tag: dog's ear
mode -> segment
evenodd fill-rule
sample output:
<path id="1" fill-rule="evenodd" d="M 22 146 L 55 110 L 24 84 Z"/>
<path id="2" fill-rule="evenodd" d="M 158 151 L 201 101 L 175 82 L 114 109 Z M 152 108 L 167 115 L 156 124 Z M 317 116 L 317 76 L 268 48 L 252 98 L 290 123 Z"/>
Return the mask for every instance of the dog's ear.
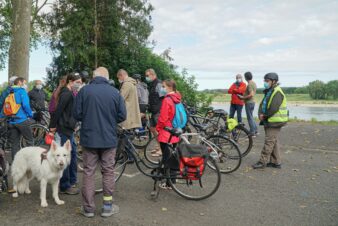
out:
<path id="1" fill-rule="evenodd" d="M 64 147 L 67 149 L 65 150 L 71 151 L 72 148 L 71 145 L 69 138 L 64 145 Z"/>
<path id="2" fill-rule="evenodd" d="M 58 146 L 56 142 L 53 140 L 51 144 L 51 151 L 56 151 Z"/>

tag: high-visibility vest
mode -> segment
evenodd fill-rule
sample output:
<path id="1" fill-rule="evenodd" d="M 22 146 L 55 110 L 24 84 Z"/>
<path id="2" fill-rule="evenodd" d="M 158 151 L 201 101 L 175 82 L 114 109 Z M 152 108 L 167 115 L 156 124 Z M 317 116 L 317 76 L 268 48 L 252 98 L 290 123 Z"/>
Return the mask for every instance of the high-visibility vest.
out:
<path id="1" fill-rule="evenodd" d="M 286 97 L 284 93 L 280 87 L 278 86 L 276 87 L 275 87 L 273 92 L 269 100 L 267 108 L 269 108 L 276 93 L 279 92 L 283 95 L 283 101 L 279 108 L 279 109 L 275 114 L 268 118 L 268 122 L 272 123 L 281 122 L 287 122 L 289 118 L 289 114 L 288 114 Z"/>

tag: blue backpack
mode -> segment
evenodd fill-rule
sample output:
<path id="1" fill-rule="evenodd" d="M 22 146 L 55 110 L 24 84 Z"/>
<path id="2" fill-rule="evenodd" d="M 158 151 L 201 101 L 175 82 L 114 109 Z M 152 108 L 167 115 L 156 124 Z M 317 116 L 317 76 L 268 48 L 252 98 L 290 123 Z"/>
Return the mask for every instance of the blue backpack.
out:
<path id="1" fill-rule="evenodd" d="M 183 104 L 181 103 L 177 103 L 177 104 L 173 101 L 175 105 L 175 114 L 172 122 L 173 128 L 179 128 L 183 129 L 186 126 L 187 122 L 187 114 Z M 173 100 L 170 96 L 167 97 L 169 97 Z"/>

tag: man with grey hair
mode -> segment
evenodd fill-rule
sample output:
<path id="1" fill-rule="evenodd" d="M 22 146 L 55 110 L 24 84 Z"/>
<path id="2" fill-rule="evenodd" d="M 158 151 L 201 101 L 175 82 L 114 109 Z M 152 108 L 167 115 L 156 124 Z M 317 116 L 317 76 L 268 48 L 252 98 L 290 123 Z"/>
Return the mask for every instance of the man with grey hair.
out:
<path id="1" fill-rule="evenodd" d="M 33 89 L 30 91 L 28 93 L 30 100 L 30 102 L 31 108 L 35 110 L 35 111 L 44 110 L 45 108 L 45 103 L 47 95 L 43 89 L 42 81 L 40 80 L 35 80 L 34 83 L 35 83 Z"/>
<path id="2" fill-rule="evenodd" d="M 10 93 L 11 88 L 14 84 L 14 81 L 19 77 L 17 76 L 13 76 L 11 77 L 10 77 L 8 81 L 8 85 L 3 91 L 1 94 L 0 99 L 0 111 L 3 107 L 3 104 L 6 98 Z"/>
<path id="3" fill-rule="evenodd" d="M 108 81 L 109 77 L 108 69 L 99 66 L 93 73 L 93 80 L 87 85 L 82 88 L 78 94 L 75 100 L 73 115 L 75 119 L 82 122 L 80 133 L 80 144 L 83 149 L 83 164 L 84 166 L 82 192 L 82 209 L 81 213 L 86 217 L 94 217 L 95 209 L 95 172 L 98 161 L 101 166 L 101 170 L 103 177 L 103 205 L 101 215 L 103 217 L 108 217 L 119 212 L 119 207 L 113 203 L 113 193 L 115 184 L 114 171 L 114 167 L 116 148 L 118 143 L 117 134 L 118 123 L 123 122 L 126 118 L 126 109 L 123 97 L 119 94 L 118 90 L 110 85 Z"/>

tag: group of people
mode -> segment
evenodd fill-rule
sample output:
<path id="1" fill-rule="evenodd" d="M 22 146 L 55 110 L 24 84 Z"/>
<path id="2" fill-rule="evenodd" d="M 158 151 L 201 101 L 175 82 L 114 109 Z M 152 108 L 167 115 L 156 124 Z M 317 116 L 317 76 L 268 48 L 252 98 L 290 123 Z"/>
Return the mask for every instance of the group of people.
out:
<path id="1" fill-rule="evenodd" d="M 74 195 L 81 193 L 78 186 L 77 172 L 76 143 L 74 139 L 74 134 L 80 123 L 80 142 L 83 152 L 83 162 L 84 166 L 82 188 L 82 214 L 87 217 L 94 217 L 95 205 L 94 199 L 95 191 L 94 177 L 97 164 L 100 163 L 101 167 L 103 186 L 103 199 L 102 216 L 110 216 L 118 212 L 120 208 L 113 202 L 113 195 L 115 183 L 114 176 L 114 165 L 116 149 L 118 145 L 117 127 L 119 126 L 126 130 L 130 130 L 142 127 L 142 119 L 147 111 L 151 114 L 150 123 L 152 133 L 158 135 L 159 149 L 154 151 L 153 155 L 161 156 L 164 163 L 170 156 L 169 143 L 174 144 L 179 142 L 179 137 L 174 137 L 169 141 L 171 135 L 163 128 L 171 127 L 175 114 L 175 105 L 181 102 L 182 96 L 177 90 L 175 81 L 170 79 L 163 81 L 159 80 L 155 71 L 150 68 L 145 71 L 145 80 L 148 85 L 142 81 L 142 75 L 136 74 L 130 78 L 126 70 L 120 69 L 116 75 L 120 85 L 119 90 L 114 87 L 109 79 L 109 71 L 104 67 L 99 67 L 93 71 L 92 80 L 88 83 L 88 74 L 84 76 L 80 73 L 73 73 L 60 78 L 59 85 L 53 93 L 49 105 L 50 118 L 49 131 L 62 146 L 68 139 L 72 145 L 70 165 L 64 172 L 60 182 L 60 192 L 65 194 Z M 259 108 L 259 118 L 264 126 L 266 135 L 264 148 L 260 160 L 252 167 L 257 168 L 263 168 L 267 166 L 280 168 L 281 162 L 278 147 L 278 133 L 287 120 L 286 111 L 286 99 L 284 93 L 278 85 L 278 74 L 270 73 L 265 76 L 265 96 Z M 0 104 L 1 110 L 9 93 L 14 93 L 16 102 L 21 106 L 17 114 L 9 120 L 10 128 L 10 141 L 12 145 L 12 158 L 19 149 L 19 137 L 24 136 L 29 145 L 33 145 L 33 138 L 28 126 L 33 114 L 30 106 L 44 104 L 47 96 L 42 89 L 41 81 L 36 81 L 34 89 L 27 94 L 26 81 L 19 77 L 10 80 L 10 84 L 1 95 Z M 244 83 L 241 75 L 236 75 L 236 81 L 228 91 L 232 96 L 230 112 L 230 118 L 237 112 L 238 122 L 242 121 L 241 114 L 242 108 L 245 104 L 251 135 L 257 135 L 257 128 L 253 115 L 255 104 L 254 98 L 256 91 L 256 84 L 252 81 L 252 73 L 248 72 L 244 75 L 248 85 Z M 159 186 L 164 189 L 170 189 L 170 185 L 166 181 Z M 132 156 L 129 156 L 129 161 L 133 162 Z M 2 110 L 0 116 L 5 117 Z"/>
<path id="2" fill-rule="evenodd" d="M 264 76 L 264 96 L 259 106 L 258 113 L 260 124 L 264 126 L 265 134 L 265 141 L 260 160 L 255 164 L 251 166 L 255 169 L 261 169 L 266 167 L 281 168 L 281 160 L 279 152 L 278 140 L 278 136 L 281 129 L 287 123 L 289 114 L 287 108 L 286 96 L 280 87 L 278 82 L 279 80 L 278 74 L 274 73 L 269 73 Z M 236 75 L 236 82 L 232 84 L 228 91 L 231 96 L 230 114 L 229 117 L 234 118 L 236 112 L 237 114 L 237 119 L 240 124 L 242 121 L 242 110 L 244 104 L 250 130 L 251 136 L 255 137 L 258 133 L 258 130 L 253 113 L 255 106 L 255 97 L 257 88 L 256 84 L 253 80 L 253 76 L 251 72 L 246 72 L 244 76 L 247 83 L 244 83 L 242 75 Z"/>

